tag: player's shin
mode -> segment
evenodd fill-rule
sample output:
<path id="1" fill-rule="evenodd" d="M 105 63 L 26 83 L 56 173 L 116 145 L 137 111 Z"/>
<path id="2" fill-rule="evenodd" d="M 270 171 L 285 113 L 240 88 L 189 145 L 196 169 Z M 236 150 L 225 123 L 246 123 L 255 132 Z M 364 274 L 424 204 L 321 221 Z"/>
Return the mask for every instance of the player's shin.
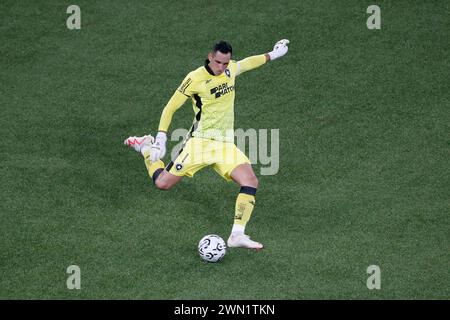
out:
<path id="1" fill-rule="evenodd" d="M 234 225 L 233 226 L 232 233 L 244 233 L 246 225 L 250 219 L 252 213 L 254 208 L 255 202 L 255 195 L 257 189 L 252 187 L 241 187 L 240 193 L 239 193 L 236 201 Z"/>
<path id="2" fill-rule="evenodd" d="M 155 182 L 160 173 L 163 171 L 165 166 L 163 161 L 159 160 L 152 162 L 150 159 L 150 152 L 148 151 L 143 154 L 146 167 L 149 175 L 153 180 Z"/>

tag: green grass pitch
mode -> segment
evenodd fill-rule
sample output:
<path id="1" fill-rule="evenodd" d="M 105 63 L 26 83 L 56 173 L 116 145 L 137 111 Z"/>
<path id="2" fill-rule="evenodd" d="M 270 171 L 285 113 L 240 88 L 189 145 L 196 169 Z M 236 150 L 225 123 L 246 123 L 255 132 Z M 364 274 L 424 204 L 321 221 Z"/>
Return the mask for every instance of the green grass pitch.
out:
<path id="1" fill-rule="evenodd" d="M 1 138 L 0 233 L 0 299 L 448 299 L 450 295 L 450 53 L 450 5 L 448 1 L 253 1 L 86 1 L 0 1 L 0 134 Z M 233 221 L 235 200 L 239 187 L 226 182 L 210 169 L 199 172 L 194 179 L 186 178 L 169 193 L 156 190 L 147 174 L 141 157 L 121 144 L 127 136 L 155 133 L 163 107 L 186 74 L 202 64 L 212 43 L 223 38 L 232 43 L 236 59 L 270 51 L 276 41 L 287 37 L 291 42 L 287 56 L 237 78 L 235 128 L 280 129 L 280 170 L 275 176 L 260 175 L 261 163 L 253 166 L 260 182 L 255 210 L 246 231 L 267 246 L 262 252 L 231 249 L 220 263 L 209 264 L 199 260 L 196 243 L 206 234 L 215 233 L 227 238 Z M 194 115 L 189 103 L 176 113 L 170 129 L 189 128 Z M 76 3 L 81 9 L 81 30 L 70 30 L 66 27 L 67 7 Z M 367 6 L 374 4 L 381 7 L 381 30 L 367 29 Z M 81 290 L 68 290 L 66 268 L 77 264 L 81 271 Z M 381 289 L 369 290 L 366 285 L 369 265 L 381 267 Z"/>

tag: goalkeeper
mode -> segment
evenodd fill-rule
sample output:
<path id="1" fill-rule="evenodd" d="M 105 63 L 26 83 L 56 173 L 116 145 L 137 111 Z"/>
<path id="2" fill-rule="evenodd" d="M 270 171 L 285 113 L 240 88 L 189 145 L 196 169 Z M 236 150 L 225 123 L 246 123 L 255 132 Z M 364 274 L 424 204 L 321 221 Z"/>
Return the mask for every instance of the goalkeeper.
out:
<path id="1" fill-rule="evenodd" d="M 234 143 L 234 115 L 235 81 L 236 77 L 248 71 L 259 67 L 267 62 L 284 56 L 288 50 L 288 40 L 284 39 L 277 42 L 272 51 L 264 54 L 252 56 L 239 61 L 232 60 L 232 48 L 230 44 L 224 41 L 219 42 L 214 45 L 204 65 L 189 73 L 175 92 L 163 110 L 159 124 L 158 132 L 155 139 L 150 135 L 139 137 L 134 136 L 126 139 L 124 144 L 133 148 L 142 154 L 149 174 L 158 189 L 167 190 L 171 188 L 181 180 L 183 176 L 191 177 L 199 170 L 210 165 L 220 175 L 228 181 L 232 180 L 240 186 L 240 190 L 236 200 L 234 222 L 230 236 L 227 242 L 228 247 L 239 247 L 255 249 L 263 249 L 263 244 L 252 240 L 245 233 L 245 228 L 254 208 L 258 181 L 247 157 Z M 184 142 L 183 147 L 174 160 L 165 165 L 162 160 L 166 152 L 167 133 L 174 113 L 185 103 L 187 99 L 191 99 L 195 117 L 191 129 Z"/>

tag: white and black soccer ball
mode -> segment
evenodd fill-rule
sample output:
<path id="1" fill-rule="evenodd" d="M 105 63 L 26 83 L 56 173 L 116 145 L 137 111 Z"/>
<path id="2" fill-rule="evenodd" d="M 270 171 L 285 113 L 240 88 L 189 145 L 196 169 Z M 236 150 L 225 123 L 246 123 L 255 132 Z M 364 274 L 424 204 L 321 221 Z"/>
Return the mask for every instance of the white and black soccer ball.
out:
<path id="1" fill-rule="evenodd" d="M 221 260 L 224 256 L 226 252 L 226 245 L 224 240 L 218 235 L 211 234 L 203 237 L 200 241 L 198 245 L 198 250 L 200 257 L 204 260 L 208 262 L 217 262 Z"/>

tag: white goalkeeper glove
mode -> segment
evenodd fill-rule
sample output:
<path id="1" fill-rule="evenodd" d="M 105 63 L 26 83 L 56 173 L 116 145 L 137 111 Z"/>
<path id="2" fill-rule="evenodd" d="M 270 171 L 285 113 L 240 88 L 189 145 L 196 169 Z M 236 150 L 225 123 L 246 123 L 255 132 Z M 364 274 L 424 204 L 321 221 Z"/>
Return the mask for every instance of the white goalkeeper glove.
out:
<path id="1" fill-rule="evenodd" d="M 166 144 L 167 138 L 166 133 L 162 132 L 158 132 L 154 142 L 151 147 L 150 159 L 153 163 L 154 162 L 163 158 L 166 153 Z"/>
<path id="2" fill-rule="evenodd" d="M 288 49 L 287 43 L 288 45 L 289 41 L 290 40 L 285 39 L 278 41 L 275 45 L 272 51 L 267 54 L 270 56 L 270 60 L 274 60 L 283 56 L 287 53 Z"/>

